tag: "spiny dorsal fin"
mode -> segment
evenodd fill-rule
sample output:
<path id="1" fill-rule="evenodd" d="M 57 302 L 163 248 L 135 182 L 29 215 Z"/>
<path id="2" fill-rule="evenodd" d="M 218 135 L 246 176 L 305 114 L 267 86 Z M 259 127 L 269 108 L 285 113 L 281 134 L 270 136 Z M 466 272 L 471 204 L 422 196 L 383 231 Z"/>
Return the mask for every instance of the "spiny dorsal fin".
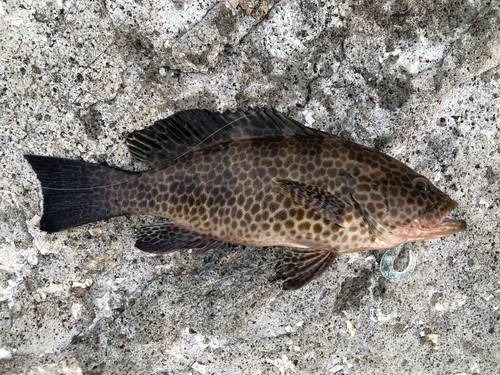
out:
<path id="1" fill-rule="evenodd" d="M 276 277 L 273 281 L 281 279 L 283 282 L 283 290 L 295 290 L 303 287 L 313 280 L 319 278 L 332 263 L 337 256 L 337 252 L 333 250 L 324 250 L 302 249 L 293 248 L 285 250 L 284 258 L 281 267 L 278 269 Z"/>
<path id="2" fill-rule="evenodd" d="M 287 136 L 324 137 L 329 136 L 325 133 L 305 126 L 272 109 L 259 109 L 244 111 L 240 109 L 235 112 L 227 111 L 223 113 L 196 109 L 178 112 L 171 116 L 156 122 L 150 127 L 130 134 L 127 140 L 129 150 L 136 160 L 143 162 L 151 166 L 157 165 L 165 160 L 174 158 L 195 149 L 203 149 L 236 139 L 246 139 L 282 137 Z"/>
<path id="3" fill-rule="evenodd" d="M 316 186 L 310 185 L 289 180 L 273 178 L 273 180 L 282 190 L 284 195 L 303 207 L 314 210 L 319 215 L 327 219 L 340 226 L 344 224 L 345 215 L 352 210 L 352 206 L 346 203 L 341 199 L 327 191 Z"/>
<path id="4" fill-rule="evenodd" d="M 155 254 L 168 253 L 183 249 L 199 249 L 197 254 L 201 254 L 220 244 L 221 241 L 209 237 L 203 234 L 193 230 L 179 226 L 171 222 L 163 222 L 142 227 L 138 234 L 135 246 L 141 250 Z"/>

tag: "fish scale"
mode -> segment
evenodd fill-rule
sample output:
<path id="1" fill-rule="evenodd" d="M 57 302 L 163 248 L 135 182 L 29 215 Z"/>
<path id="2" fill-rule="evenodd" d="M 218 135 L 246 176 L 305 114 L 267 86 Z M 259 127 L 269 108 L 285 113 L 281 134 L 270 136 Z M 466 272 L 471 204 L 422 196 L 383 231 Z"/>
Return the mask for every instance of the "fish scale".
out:
<path id="1" fill-rule="evenodd" d="M 277 155 L 279 150 L 299 150 L 300 140 L 284 138 L 280 140 L 268 142 L 258 141 L 249 141 L 233 142 L 217 149 L 204 150 L 187 155 L 171 163 L 162 164 L 152 173 L 142 174 L 139 179 L 139 189 L 141 198 L 124 201 L 122 209 L 129 214 L 145 214 L 167 217 L 183 226 L 197 229 L 216 238 L 222 238 L 229 242 L 255 246 L 295 246 L 307 248 L 330 249 L 336 236 L 340 238 L 347 234 L 341 226 L 317 214 L 314 209 L 308 209 L 286 197 L 279 185 L 273 182 L 273 178 L 307 180 L 314 185 L 327 190 L 330 184 L 327 178 L 327 168 L 316 177 L 306 168 L 300 168 L 311 160 L 315 161 L 318 150 L 328 149 L 331 145 L 322 145 L 322 140 L 315 142 L 309 141 L 310 146 L 318 149 L 287 165 L 282 163 L 282 156 Z M 337 251 L 342 252 L 347 247 L 351 248 L 357 244 L 347 241 L 342 243 L 342 248 L 336 247 Z M 136 181 L 123 185 L 123 190 L 131 190 Z M 148 192 L 141 191 L 141 187 L 148 186 Z M 230 161 L 233 155 L 240 155 L 236 160 Z M 361 216 L 357 215 L 358 222 L 362 223 Z"/>
<path id="2" fill-rule="evenodd" d="M 371 249 L 387 249 L 403 243 L 441 237 L 466 229 L 465 221 L 447 218 L 448 214 L 457 204 L 423 177 L 407 166 L 385 154 L 320 131 L 308 128 L 274 110 L 259 109 L 223 113 L 195 110 L 180 112 L 156 123 L 152 127 L 132 133 L 127 140 L 130 151 L 136 159 L 153 167 L 146 172 L 129 172 L 98 165 L 71 160 L 30 155 L 26 156 L 41 182 L 44 202 L 41 230 L 56 231 L 119 215 L 150 215 L 167 218 L 167 222 L 146 226 L 139 231 L 136 247 L 148 252 L 165 253 L 185 248 L 198 248 L 201 253 L 223 242 L 254 246 L 287 246 L 279 276 L 283 281 L 283 289 L 298 289 L 321 275 L 339 254 Z"/>

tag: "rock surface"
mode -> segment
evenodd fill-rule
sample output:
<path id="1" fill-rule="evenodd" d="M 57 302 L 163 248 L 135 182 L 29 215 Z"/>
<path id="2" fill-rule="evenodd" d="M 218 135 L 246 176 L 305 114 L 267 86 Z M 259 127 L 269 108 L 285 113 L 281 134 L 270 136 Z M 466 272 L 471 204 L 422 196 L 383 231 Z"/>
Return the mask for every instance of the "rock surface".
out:
<path id="1" fill-rule="evenodd" d="M 238 0 L 107 1 L 28 0 L 0 2 L 0 216 L 0 374 L 500 374 L 500 295 L 499 262 L 500 226 L 500 10 L 498 1 L 427 0 L 381 1 Z M 412 276 L 396 284 L 383 279 L 378 268 L 383 251 L 341 256 L 321 279 L 296 292 L 282 292 L 278 284 L 269 284 L 280 249 L 259 249 L 225 245 L 199 258 L 189 251 L 163 256 L 145 254 L 134 248 L 134 230 L 151 218 L 123 217 L 54 234 L 39 231 L 40 199 L 37 179 L 22 154 L 43 154 L 104 163 L 127 169 L 135 168 L 124 144 L 125 136 L 179 110 L 191 108 L 225 109 L 271 106 L 296 119 L 392 155 L 428 177 L 460 204 L 453 214 L 468 221 L 468 231 L 446 238 L 409 245 L 420 262 Z"/>

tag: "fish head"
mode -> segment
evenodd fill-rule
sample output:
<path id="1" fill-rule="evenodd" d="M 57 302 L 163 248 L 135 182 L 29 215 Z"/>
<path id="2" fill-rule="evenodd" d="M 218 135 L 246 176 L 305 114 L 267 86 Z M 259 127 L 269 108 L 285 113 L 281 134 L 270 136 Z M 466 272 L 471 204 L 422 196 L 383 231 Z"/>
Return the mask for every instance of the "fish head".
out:
<path id="1" fill-rule="evenodd" d="M 408 167 L 408 172 L 402 180 L 398 189 L 399 194 L 397 199 L 389 199 L 389 209 L 387 213 L 387 218 L 392 225 L 398 227 L 393 233 L 402 235 L 406 237 L 405 242 L 414 242 L 418 241 L 438 238 L 450 235 L 466 229 L 466 224 L 464 220 L 460 220 L 449 217 L 450 212 L 459 205 L 446 194 L 429 181 L 426 177 L 417 174 Z"/>
<path id="2" fill-rule="evenodd" d="M 352 189 L 351 195 L 358 209 L 362 214 L 372 233 L 387 247 L 392 247 L 402 243 L 413 242 L 443 237 L 453 234 L 466 229 L 465 221 L 451 218 L 447 215 L 459 204 L 435 186 L 425 177 L 417 173 L 402 163 L 383 154 L 386 159 L 375 168 L 369 165 L 357 166 L 349 174 L 356 183 L 351 185 Z"/>

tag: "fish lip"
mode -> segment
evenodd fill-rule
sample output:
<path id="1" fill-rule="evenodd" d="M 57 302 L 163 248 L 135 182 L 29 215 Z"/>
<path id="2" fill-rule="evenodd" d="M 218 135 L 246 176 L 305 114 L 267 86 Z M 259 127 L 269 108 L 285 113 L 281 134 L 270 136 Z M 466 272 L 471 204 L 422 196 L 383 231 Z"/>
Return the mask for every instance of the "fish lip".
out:
<path id="1" fill-rule="evenodd" d="M 450 234 L 458 232 L 466 229 L 466 223 L 464 220 L 445 217 L 440 224 L 438 224 L 437 228 L 444 230 L 451 231 L 451 233 Z"/>
<path id="2" fill-rule="evenodd" d="M 446 236 L 465 230 L 467 226 L 465 221 L 460 219 L 456 219 L 448 217 L 451 211 L 458 206 L 458 203 L 450 199 L 448 202 L 443 204 L 445 207 L 439 223 L 430 227 L 425 220 L 425 215 L 428 211 L 421 216 L 420 221 L 420 235 L 417 235 L 418 238 L 426 239 L 430 239 L 442 237 Z"/>
<path id="3" fill-rule="evenodd" d="M 455 229 L 458 231 L 467 229 L 466 228 L 466 224 L 464 220 L 450 218 L 448 216 L 452 210 L 456 208 L 459 204 L 451 199 L 445 209 L 441 219 L 441 222 L 436 227 L 443 228 Z"/>

